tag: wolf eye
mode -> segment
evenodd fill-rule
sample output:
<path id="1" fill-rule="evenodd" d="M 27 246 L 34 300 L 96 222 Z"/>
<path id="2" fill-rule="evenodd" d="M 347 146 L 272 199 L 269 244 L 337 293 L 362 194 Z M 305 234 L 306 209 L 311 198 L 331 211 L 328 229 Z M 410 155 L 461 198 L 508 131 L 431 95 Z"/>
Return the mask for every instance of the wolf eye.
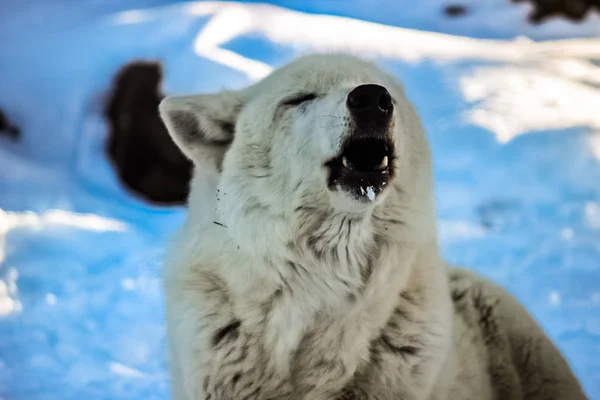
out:
<path id="1" fill-rule="evenodd" d="M 303 103 L 313 100 L 317 98 L 317 95 L 313 93 L 304 93 L 292 97 L 285 100 L 281 103 L 285 106 L 297 106 Z"/>

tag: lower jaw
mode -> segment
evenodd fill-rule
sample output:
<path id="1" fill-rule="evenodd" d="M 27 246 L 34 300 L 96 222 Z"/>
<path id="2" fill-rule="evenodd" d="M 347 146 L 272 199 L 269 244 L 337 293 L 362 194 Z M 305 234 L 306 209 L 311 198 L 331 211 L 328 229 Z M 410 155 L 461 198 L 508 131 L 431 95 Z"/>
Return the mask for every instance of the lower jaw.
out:
<path id="1" fill-rule="evenodd" d="M 386 170 L 379 172 L 359 173 L 343 176 L 339 181 L 339 188 L 357 201 L 365 203 L 372 203 L 383 193 L 387 186 L 389 181 L 389 174 Z"/>

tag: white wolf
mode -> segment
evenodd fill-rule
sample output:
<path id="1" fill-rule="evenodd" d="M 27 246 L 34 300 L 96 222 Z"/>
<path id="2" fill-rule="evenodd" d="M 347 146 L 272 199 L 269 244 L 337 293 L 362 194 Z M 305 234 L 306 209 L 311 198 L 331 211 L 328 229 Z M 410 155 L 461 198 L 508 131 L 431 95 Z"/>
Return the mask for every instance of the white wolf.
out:
<path id="1" fill-rule="evenodd" d="M 195 164 L 187 220 L 173 242 L 165 267 L 166 313 L 173 395 L 176 400 L 358 399 L 453 400 L 586 399 L 566 360 L 526 310 L 502 289 L 467 271 L 449 267 L 439 256 L 430 151 L 422 126 L 400 83 L 371 63 L 346 55 L 313 55 L 300 58 L 246 89 L 216 94 L 165 98 L 159 109 L 174 141 Z"/>

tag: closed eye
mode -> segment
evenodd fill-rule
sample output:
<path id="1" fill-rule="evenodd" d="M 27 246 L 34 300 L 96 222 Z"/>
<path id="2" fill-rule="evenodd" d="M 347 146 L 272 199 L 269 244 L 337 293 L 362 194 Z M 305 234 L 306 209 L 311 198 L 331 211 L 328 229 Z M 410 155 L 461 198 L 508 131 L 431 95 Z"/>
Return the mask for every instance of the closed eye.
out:
<path id="1" fill-rule="evenodd" d="M 313 100 L 317 98 L 317 95 L 313 93 L 304 93 L 296 95 L 284 100 L 281 105 L 288 106 L 297 106 L 303 103 Z"/>

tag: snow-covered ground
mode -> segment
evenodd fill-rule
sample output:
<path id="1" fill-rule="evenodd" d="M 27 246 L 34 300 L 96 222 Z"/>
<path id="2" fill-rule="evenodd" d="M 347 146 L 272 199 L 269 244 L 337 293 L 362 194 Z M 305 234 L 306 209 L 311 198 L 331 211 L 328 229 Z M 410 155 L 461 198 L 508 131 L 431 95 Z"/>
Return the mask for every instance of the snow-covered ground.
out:
<path id="1" fill-rule="evenodd" d="M 0 400 L 83 399 L 167 399 L 168 394 L 159 270 L 165 241 L 184 218 L 184 209 L 148 207 L 130 196 L 119 186 L 102 150 L 107 130 L 100 111 L 114 71 L 133 58 L 160 59 L 165 63 L 167 93 L 184 93 L 241 87 L 304 52 L 342 50 L 371 57 L 403 80 L 424 121 L 433 147 L 442 245 L 447 259 L 477 270 L 505 286 L 527 305 L 567 356 L 592 400 L 600 400 L 600 112 L 600 25 L 597 16 L 578 26 L 561 20 L 536 27 L 525 24 L 526 6 L 512 6 L 505 0 L 469 1 L 471 13 L 461 19 L 444 19 L 442 0 L 413 1 L 329 0 L 280 0 L 272 4 L 210 2 L 190 3 L 161 0 L 136 0 L 125 3 L 114 0 L 59 0 L 55 2 L 6 0 L 0 7 L 0 105 L 22 129 L 22 141 L 14 143 L 0 135 Z"/>

